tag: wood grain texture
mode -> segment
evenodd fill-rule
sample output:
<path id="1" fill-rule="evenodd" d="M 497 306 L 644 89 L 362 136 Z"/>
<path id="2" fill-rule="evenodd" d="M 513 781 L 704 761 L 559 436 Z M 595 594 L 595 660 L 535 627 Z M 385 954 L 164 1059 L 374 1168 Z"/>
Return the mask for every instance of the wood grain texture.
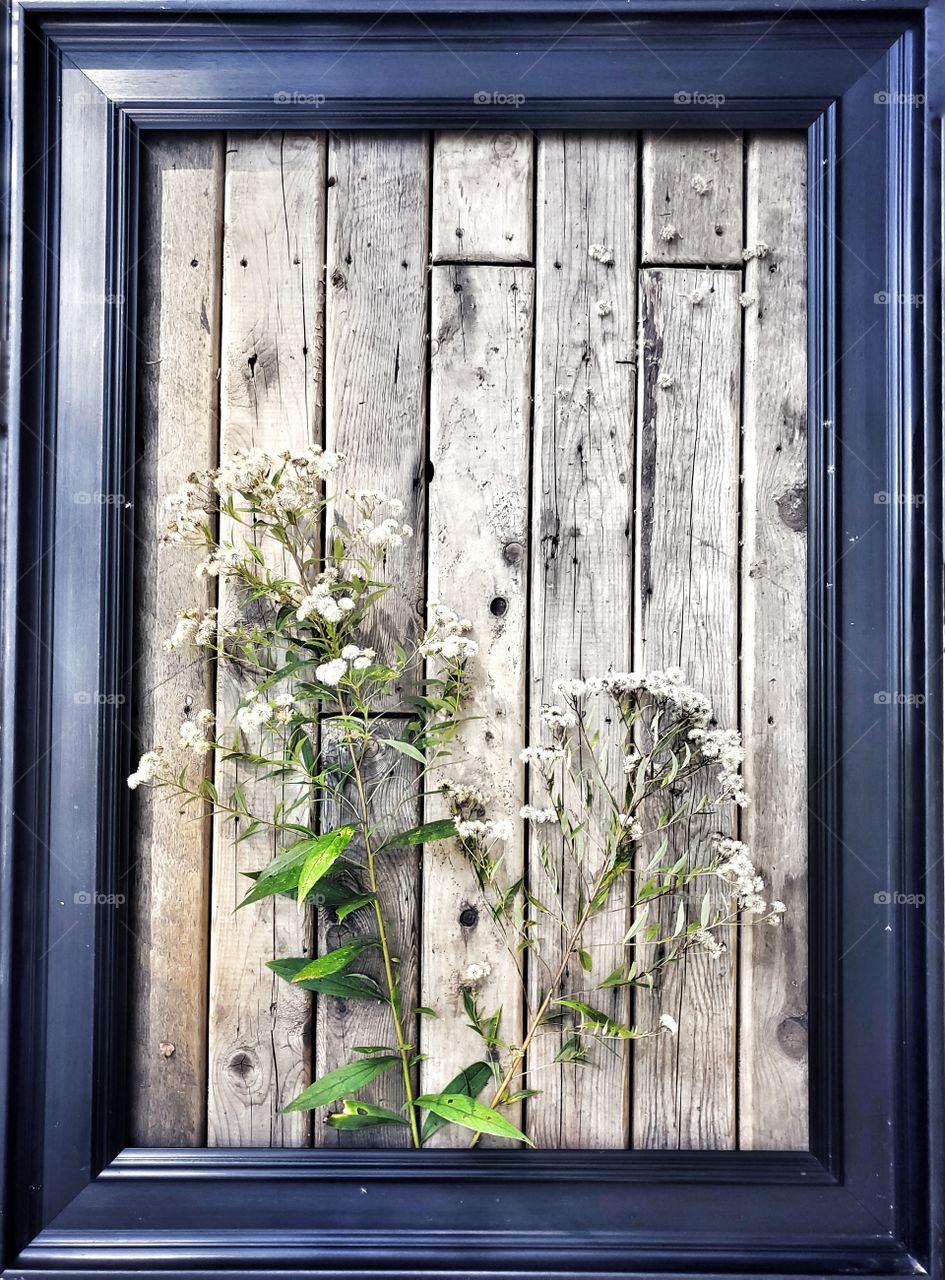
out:
<path id="1" fill-rule="evenodd" d="M 191 649 L 165 652 L 163 642 L 174 630 L 178 610 L 191 603 L 204 609 L 214 604 L 208 582 L 194 579 L 194 554 L 189 548 L 160 544 L 164 497 L 181 486 L 192 471 L 216 464 L 224 136 L 220 134 L 157 139 L 142 152 L 141 292 L 139 409 L 140 453 L 137 495 L 135 730 L 139 751 L 177 742 L 180 724 L 215 701 L 211 666 Z M 184 818 L 165 793 L 140 789 L 132 806 L 133 879 L 131 1037 L 129 1074 L 131 1143 L 146 1146 L 204 1145 L 206 1087 L 209 840 L 208 823 Z"/>
<path id="2" fill-rule="evenodd" d="M 781 928 L 746 929 L 740 949 L 740 1145 L 747 1148 L 806 1149 L 808 1142 L 807 971 L 807 734 L 806 581 L 807 553 L 806 162 L 805 139 L 758 133 L 748 143 L 746 224 L 749 245 L 767 244 L 768 254 L 748 261 L 745 283 L 744 461 L 742 611 L 742 718 L 747 749 L 745 773 L 752 804 L 743 819 L 744 840 L 764 859 L 771 895 L 789 907 Z"/>
<path id="3" fill-rule="evenodd" d="M 386 849 L 380 856 L 380 900 L 392 953 L 396 959 L 402 997 L 402 1022 L 407 1042 L 416 1044 L 418 991 L 420 858 L 418 848 Z M 359 1058 L 355 1046 L 396 1046 L 390 1009 L 378 1003 L 322 997 L 317 1002 L 315 1078 Z M 418 765 L 387 745 L 376 743 L 362 770 L 377 846 L 387 837 L 420 823 L 421 804 L 414 788 Z M 393 1125 L 358 1131 L 339 1131 L 322 1124 L 331 1107 L 313 1112 L 315 1146 L 410 1147 L 410 1131 Z M 325 953 L 358 937 L 378 936 L 374 909 L 368 906 L 349 915 L 340 925 L 329 908 L 318 912 L 319 954 Z M 399 1110 L 407 1097 L 399 1067 L 358 1091 L 358 1099 Z M 379 950 L 365 952 L 348 971 L 368 974 L 385 990 L 384 966 Z M 323 743 L 327 758 L 348 766 L 350 755 L 329 722 L 323 726 Z M 322 828 L 327 831 L 353 819 L 349 807 L 334 802 L 321 808 Z M 379 725 L 380 736 L 401 737 L 402 723 L 393 718 Z M 364 852 L 360 838 L 350 846 L 345 855 L 363 866 Z M 351 787 L 351 801 L 356 805 L 355 787 Z M 367 873 L 361 877 L 367 889 Z"/>
<path id="4" fill-rule="evenodd" d="M 445 131 L 435 134 L 433 158 L 434 179 L 432 249 L 434 262 L 454 261 L 461 262 L 526 263 L 533 260 L 533 236 L 534 142 L 531 132 L 487 132 L 477 131 Z"/>
<path id="5" fill-rule="evenodd" d="M 718 131 L 645 134 L 642 147 L 643 167 L 643 206 L 642 259 L 644 263 L 721 265 L 741 263 L 742 239 L 743 146 L 741 137 Z"/>
<path id="6" fill-rule="evenodd" d="M 538 150 L 536 353 L 532 539 L 530 739 L 543 740 L 539 714 L 542 703 L 559 701 L 551 690 L 555 678 L 598 676 L 609 669 L 628 670 L 631 663 L 632 563 L 635 367 L 635 137 L 625 134 L 542 134 Z M 591 1066 L 555 1065 L 554 1058 L 567 1035 L 548 1030 L 537 1039 L 528 1059 L 529 1083 L 542 1092 L 527 1103 L 527 1133 L 542 1147 L 626 1147 L 629 1135 L 629 1046 L 591 1046 Z M 601 993 L 594 988 L 624 957 L 620 944 L 628 923 L 616 893 L 609 909 L 586 930 L 583 943 L 595 961 L 590 978 L 575 961 L 565 978 L 565 988 L 623 1022 L 631 1012 L 627 988 Z M 529 886 L 542 902 L 562 901 L 569 919 L 576 915 L 578 887 L 572 864 L 564 859 L 559 842 L 553 877 L 548 875 L 533 841 L 529 862 Z M 537 1007 L 548 972 L 559 967 L 563 939 L 556 936 L 529 957 L 530 1002 Z M 607 263 L 590 256 L 594 244 L 605 245 Z M 548 802 L 542 785 L 531 798 L 537 806 Z M 600 868 L 587 862 L 584 875 L 592 878 Z M 555 840 L 543 828 L 542 838 L 552 846 Z"/>
<path id="7" fill-rule="evenodd" d="M 710 695 L 720 725 L 737 723 L 739 395 L 740 369 L 740 273 L 676 270 L 641 272 L 641 334 L 637 473 L 638 519 L 636 575 L 637 612 L 635 645 L 638 669 L 682 666 L 689 681 Z M 735 986 L 733 945 L 720 961 L 695 951 L 667 970 L 660 990 L 638 994 L 636 1016 L 643 1029 L 654 1027 L 661 1010 L 672 1014 L 679 1022 L 679 1037 L 662 1036 L 637 1043 L 633 1071 L 633 1135 L 637 1147 L 726 1148 L 735 1145 Z M 692 837 L 705 838 L 705 828 L 693 826 Z M 672 916 L 678 904 L 670 903 L 663 914 Z"/>
<path id="8" fill-rule="evenodd" d="M 300 447 L 321 437 L 325 148 L 324 136 L 268 134 L 259 138 L 231 134 L 227 144 L 222 333 L 221 453 L 227 455 L 240 447 L 257 446 L 276 451 Z M 213 905 L 211 927 L 209 1145 L 307 1145 L 311 1128 L 307 1114 L 277 1114 L 310 1079 L 311 997 L 276 978 L 265 966 L 272 957 L 308 955 L 312 944 L 312 921 L 287 899 L 272 899 L 235 912 L 248 883 L 240 873 L 265 866 L 283 845 L 262 833 L 237 845 L 230 821 L 218 817 L 214 825 Z M 216 781 L 221 793 L 244 779 L 256 812 L 271 812 L 280 795 L 273 785 L 241 778 L 237 765 L 218 763 Z M 245 688 L 230 667 L 218 669 L 218 724 L 230 724 Z M 221 621 L 233 615 L 238 602 L 221 590 Z"/>
<path id="9" fill-rule="evenodd" d="M 524 746 L 530 400 L 534 273 L 531 269 L 481 266 L 433 268 L 430 445 L 432 476 L 429 492 L 429 599 L 450 605 L 470 619 L 482 652 L 472 666 L 473 693 L 467 714 L 476 718 L 464 726 L 450 775 L 478 785 L 486 797 L 490 817 L 516 815 L 524 792 L 519 754 Z M 477 991 L 487 1013 L 503 1006 L 503 1036 L 514 1043 L 521 1031 L 522 1001 L 514 962 L 480 900 L 475 880 L 456 849 L 438 844 L 424 849 L 423 874 L 422 1003 L 436 1009 L 441 1019 L 422 1019 L 421 1049 L 432 1056 L 421 1067 L 421 1088 L 439 1090 L 461 1069 L 482 1057 L 482 1041 L 465 1026 L 461 995 L 464 972 L 471 963 L 488 970 Z M 522 875 L 524 860 L 522 824 L 515 818 L 516 837 L 505 846 L 503 872 L 510 882 Z M 466 1145 L 469 1136 L 452 1126 L 441 1130 L 434 1144 Z M 430 797 L 425 816 L 441 816 L 440 800 Z M 517 1122 L 519 1108 L 510 1108 L 510 1118 Z"/>
<path id="10" fill-rule="evenodd" d="M 379 489 L 404 503 L 404 519 L 417 533 L 411 544 L 393 552 L 383 571 L 394 587 L 377 608 L 368 642 L 383 656 L 393 641 L 415 637 L 423 616 L 424 548 L 423 535 L 426 395 L 429 162 L 429 143 L 425 134 L 332 134 L 329 149 L 326 387 L 326 445 L 347 458 L 333 489 L 342 496 L 345 488 Z M 351 505 L 340 495 L 336 511 L 341 521 L 349 517 Z"/>

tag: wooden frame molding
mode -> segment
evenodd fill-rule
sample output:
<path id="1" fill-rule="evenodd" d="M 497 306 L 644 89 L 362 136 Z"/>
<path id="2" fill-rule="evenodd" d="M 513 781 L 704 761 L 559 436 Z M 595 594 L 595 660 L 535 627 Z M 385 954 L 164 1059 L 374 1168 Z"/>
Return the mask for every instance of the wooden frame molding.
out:
<path id="1" fill-rule="evenodd" d="M 730 0 L 719 9 L 673 0 L 659 19 L 634 0 L 613 11 L 568 0 L 427 0 L 413 12 L 375 0 L 254 4 L 221 0 L 211 12 L 180 0 L 25 0 L 16 7 L 17 84 L 13 230 L 14 370 L 10 395 L 4 644 L 0 998 L 5 1276 L 208 1277 L 222 1270 L 320 1276 L 552 1277 L 945 1275 L 942 1259 L 941 366 L 941 102 L 944 0 L 818 0 L 802 8 Z M 145 1150 L 125 1148 L 128 935 L 116 910 L 73 910 L 77 892 L 119 893 L 127 854 L 130 708 L 74 698 L 77 689 L 129 695 L 136 537 L 121 503 L 76 503 L 76 491 L 110 496 L 133 485 L 138 144 L 147 129 L 431 128 L 806 128 L 809 158 L 809 668 L 811 1075 L 811 1153 L 604 1151 Z M 921 911 L 881 901 L 895 892 L 925 896 Z M 847 551 L 869 529 L 869 555 Z"/>

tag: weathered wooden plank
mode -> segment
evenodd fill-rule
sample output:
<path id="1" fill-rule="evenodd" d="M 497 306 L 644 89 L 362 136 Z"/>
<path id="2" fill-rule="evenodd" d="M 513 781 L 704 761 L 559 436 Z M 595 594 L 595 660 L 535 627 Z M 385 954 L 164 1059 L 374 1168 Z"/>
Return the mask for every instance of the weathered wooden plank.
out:
<path id="1" fill-rule="evenodd" d="M 482 653 L 472 666 L 473 693 L 468 714 L 477 718 L 464 727 L 451 774 L 481 787 L 491 816 L 518 814 L 523 782 L 519 753 L 524 746 L 529 424 L 534 271 L 526 268 L 484 267 L 433 268 L 430 436 L 429 599 L 451 605 L 471 620 Z M 514 1043 L 521 1023 L 522 1001 L 514 962 L 480 902 L 475 880 L 459 854 L 436 844 L 423 850 L 422 1004 L 434 1006 L 442 1019 L 422 1019 L 421 1049 L 432 1056 L 420 1066 L 423 1089 L 441 1089 L 460 1069 L 482 1057 L 482 1041 L 465 1026 L 461 995 L 464 974 L 473 963 L 486 975 L 475 985 L 487 1012 L 503 1006 L 503 1034 Z M 503 869 L 510 881 L 522 874 L 524 852 L 521 825 L 516 819 L 516 837 L 505 846 Z M 469 1137 L 449 1126 L 434 1141 L 464 1146 Z M 438 798 L 429 798 L 427 817 L 442 813 Z"/>
<path id="2" fill-rule="evenodd" d="M 416 1043 L 416 1009 L 418 987 L 420 857 L 416 847 L 385 851 L 381 856 L 380 902 L 393 955 L 400 960 L 397 968 L 402 994 L 404 1032 L 409 1043 Z M 395 1044 L 390 1011 L 385 1005 L 320 997 L 318 1001 L 315 1077 L 356 1059 L 355 1046 Z M 366 761 L 362 771 L 378 844 L 386 837 L 420 823 L 421 805 L 413 790 L 418 766 L 390 747 L 377 744 L 377 749 Z M 410 1145 L 409 1130 L 391 1126 L 352 1132 L 332 1130 L 321 1123 L 332 1108 L 315 1111 L 314 1145 L 376 1147 Z M 377 923 L 372 907 L 354 912 L 339 925 L 328 910 L 319 910 L 319 950 L 321 954 L 357 937 L 377 936 Z M 387 1073 L 358 1092 L 359 1099 L 397 1109 L 404 1104 L 406 1093 L 399 1069 Z M 360 957 L 353 970 L 372 976 L 382 989 L 386 986 L 381 953 L 370 951 Z M 336 803 L 324 805 L 321 816 L 325 831 L 351 820 L 349 810 Z M 330 721 L 323 729 L 326 756 L 348 764 L 348 749 L 334 737 Z M 356 841 L 345 854 L 362 863 L 363 846 Z M 391 737 L 400 736 L 402 726 L 393 718 L 386 726 Z"/>
<path id="3" fill-rule="evenodd" d="M 161 543 L 163 497 L 183 484 L 192 471 L 214 465 L 217 448 L 217 379 L 219 358 L 220 248 L 223 202 L 223 135 L 204 134 L 157 139 L 143 150 L 141 250 L 142 298 L 139 398 L 140 456 L 137 496 L 136 702 L 134 731 L 142 752 L 157 743 L 173 744 L 186 717 L 215 703 L 211 665 L 188 651 L 164 651 L 163 642 L 175 629 L 177 610 L 191 603 L 208 609 L 214 602 L 206 580 L 194 580 L 192 551 Z M 130 1071 L 131 1142 L 146 1146 L 204 1145 L 206 1129 L 207 931 L 210 850 L 208 824 L 183 820 L 164 794 L 141 789 L 133 804 L 132 859 L 134 870 Z"/>
<path id="4" fill-rule="evenodd" d="M 528 263 L 533 256 L 533 182 L 534 150 L 533 135 L 528 132 L 494 132 L 468 131 L 442 131 L 435 135 L 433 162 L 434 183 L 432 252 L 434 262 L 454 261 L 463 262 Z"/>
<path id="5" fill-rule="evenodd" d="M 268 134 L 264 136 L 230 135 L 227 146 L 222 339 L 221 453 L 252 445 L 278 451 L 319 439 L 321 426 L 325 157 L 324 136 Z M 243 911 L 233 911 L 247 886 L 240 872 L 265 866 L 281 845 L 262 835 L 236 845 L 230 823 L 218 818 L 214 828 L 213 905 L 211 922 L 209 1136 L 210 1145 L 305 1145 L 311 1129 L 306 1114 L 277 1114 L 307 1082 L 310 1072 L 310 999 L 274 977 L 265 962 L 275 956 L 304 955 L 312 948 L 312 922 L 288 900 L 273 900 Z M 231 721 L 243 689 L 231 668 L 218 669 L 218 721 Z M 217 783 L 222 792 L 239 780 L 237 767 L 218 764 Z M 255 805 L 277 802 L 276 789 L 252 785 Z M 236 602 L 221 590 L 221 619 L 232 613 Z"/>
<path id="6" fill-rule="evenodd" d="M 538 146 L 537 281 L 531 632 L 531 741 L 541 741 L 540 704 L 556 701 L 551 687 L 557 677 L 586 677 L 631 667 L 635 301 L 635 137 L 627 134 L 556 133 L 542 135 Z M 564 1037 L 546 1031 L 528 1055 L 529 1083 L 543 1092 L 527 1103 L 527 1132 L 539 1147 L 626 1147 L 629 1135 L 628 1048 L 592 1049 L 592 1067 L 553 1063 Z M 610 910 L 585 932 L 585 946 L 594 958 L 593 986 L 615 968 L 624 954 L 620 944 L 628 924 L 615 896 Z M 554 882 L 573 917 L 578 887 L 569 862 L 559 856 Z M 624 1022 L 630 1010 L 626 987 L 613 993 L 594 992 L 592 1003 Z M 529 883 L 540 900 L 551 901 L 552 886 L 535 847 L 529 858 Z M 537 961 L 529 966 L 532 1007 L 538 1005 L 545 970 Z M 585 990 L 589 979 L 576 962 L 565 980 L 569 992 Z M 554 972 L 561 960 L 561 942 L 556 938 L 542 948 L 542 957 Z M 532 803 L 547 804 L 543 789 Z"/>
<path id="7" fill-rule="evenodd" d="M 740 339 L 740 273 L 652 270 L 641 272 L 641 331 L 637 479 L 638 490 L 636 663 L 639 669 L 681 665 L 690 681 L 710 694 L 720 724 L 734 726 L 737 715 L 738 502 Z M 667 971 L 660 991 L 638 994 L 636 1016 L 642 1027 L 653 1026 L 661 1010 L 679 1021 L 679 1034 L 638 1043 L 633 1066 L 633 1135 L 637 1147 L 726 1148 L 735 1143 L 735 1018 L 734 943 L 720 961 L 695 951 Z"/>
<path id="8" fill-rule="evenodd" d="M 383 656 L 393 642 L 413 638 L 423 618 L 423 548 L 427 319 L 429 144 L 425 134 L 331 134 L 329 153 L 326 364 L 326 447 L 342 452 L 347 462 L 336 478 L 337 514 L 343 520 L 351 510 L 342 493 L 346 487 L 379 489 L 404 503 L 404 520 L 418 532 L 411 545 L 397 550 L 383 570 L 395 587 L 379 605 L 369 643 Z"/>
<path id="9" fill-rule="evenodd" d="M 741 137 L 717 131 L 643 135 L 643 204 L 642 259 L 645 263 L 723 265 L 742 262 L 742 224 L 743 146 Z"/>
<path id="10" fill-rule="evenodd" d="M 806 148 L 803 136 L 757 134 L 748 141 L 746 224 L 748 245 L 767 247 L 767 254 L 749 259 L 745 282 L 744 462 L 742 610 L 742 714 L 747 750 L 745 775 L 753 803 L 743 818 L 744 839 L 763 856 L 772 895 L 789 907 L 782 927 L 746 930 L 740 952 L 740 1144 L 748 1148 L 804 1149 L 808 1146 L 807 965 L 806 572 L 807 503 L 806 218 Z"/>

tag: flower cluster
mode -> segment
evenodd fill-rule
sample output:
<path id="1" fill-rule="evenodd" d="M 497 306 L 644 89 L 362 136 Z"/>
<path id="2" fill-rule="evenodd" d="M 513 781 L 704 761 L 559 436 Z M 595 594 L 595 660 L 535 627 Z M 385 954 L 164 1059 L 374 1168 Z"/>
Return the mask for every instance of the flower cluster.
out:
<path id="1" fill-rule="evenodd" d="M 339 584 L 340 574 L 336 568 L 330 567 L 320 573 L 308 593 L 304 595 L 296 611 L 296 619 L 300 622 L 308 622 L 313 616 L 333 624 L 340 622 L 346 613 L 352 612 L 356 608 L 354 599 L 342 590 L 342 594 L 335 596 L 332 591 Z"/>
<path id="2" fill-rule="evenodd" d="M 212 748 L 212 741 L 208 736 L 208 732 L 215 719 L 214 712 L 208 708 L 198 712 L 196 716 L 183 722 L 179 730 L 179 743 L 181 747 L 192 752 L 198 756 L 207 754 Z"/>
<path id="3" fill-rule="evenodd" d="M 430 606 L 430 621 L 424 635 L 420 648 L 421 655 L 425 657 L 438 657 L 446 661 L 463 661 L 478 653 L 478 644 L 467 636 L 472 624 L 468 619 L 462 618 L 451 609 L 439 603 L 435 603 Z"/>
<path id="4" fill-rule="evenodd" d="M 371 667 L 376 655 L 372 648 L 360 648 L 356 645 L 350 644 L 343 647 L 339 656 L 316 667 L 315 676 L 318 681 L 331 687 L 337 687 L 341 681 L 349 672 L 349 668 L 355 670 L 365 670 Z"/>
<path id="5" fill-rule="evenodd" d="M 194 608 L 178 612 L 175 630 L 163 643 L 163 648 L 168 652 L 181 648 L 191 643 L 201 646 L 211 646 L 217 637 L 218 613 L 217 608 L 210 608 L 202 613 Z"/>
<path id="6" fill-rule="evenodd" d="M 749 849 L 745 844 L 733 838 L 720 836 L 715 839 L 714 846 L 718 861 L 715 872 L 725 882 L 731 884 L 740 908 L 750 914 L 761 916 L 769 915 L 772 923 L 777 923 L 786 908 L 782 902 L 774 901 L 769 906 L 764 897 L 765 883 L 752 861 Z"/>
<path id="7" fill-rule="evenodd" d="M 280 728 L 290 723 L 298 708 L 298 703 L 294 695 L 287 692 L 270 699 L 264 698 L 259 690 L 253 690 L 236 713 L 236 722 L 241 732 L 246 736 L 250 736 L 262 729 Z"/>

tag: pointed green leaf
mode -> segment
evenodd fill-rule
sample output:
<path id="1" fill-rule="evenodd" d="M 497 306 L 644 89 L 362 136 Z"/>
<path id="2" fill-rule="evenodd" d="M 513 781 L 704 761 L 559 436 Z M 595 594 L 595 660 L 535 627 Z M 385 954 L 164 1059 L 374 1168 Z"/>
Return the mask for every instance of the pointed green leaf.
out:
<path id="1" fill-rule="evenodd" d="M 352 825 L 346 825 L 333 832 L 327 833 L 312 842 L 299 876 L 298 889 L 298 901 L 301 907 L 306 896 L 330 869 L 353 838 L 356 828 Z"/>
<path id="2" fill-rule="evenodd" d="M 524 1142 L 528 1146 L 534 1145 L 529 1138 L 495 1110 L 461 1093 L 441 1093 L 424 1095 L 416 1099 L 416 1103 L 446 1120 L 477 1132 L 491 1134 Z"/>
<path id="3" fill-rule="evenodd" d="M 336 918 L 339 923 L 343 922 L 347 916 L 360 909 L 372 903 L 376 900 L 376 894 L 365 894 L 338 905 L 335 909 Z"/>
<path id="4" fill-rule="evenodd" d="M 335 1129 L 347 1131 L 357 1131 L 376 1126 L 396 1125 L 407 1126 L 408 1122 L 403 1116 L 387 1108 L 345 1098 L 342 1111 L 327 1116 L 327 1124 Z"/>
<path id="5" fill-rule="evenodd" d="M 402 754 L 422 764 L 426 764 L 426 759 L 422 752 L 417 749 L 414 745 L 403 740 L 386 738 L 379 738 L 378 742 L 390 747 Z"/>
<path id="6" fill-rule="evenodd" d="M 282 1110 L 282 1114 L 308 1110 L 335 1102 L 342 1097 L 355 1092 L 400 1062 L 399 1056 L 386 1056 L 360 1060 L 334 1070 L 312 1084 Z"/>
<path id="7" fill-rule="evenodd" d="M 343 945 L 308 963 L 291 979 L 294 984 L 310 979 L 324 978 L 345 968 L 365 950 L 379 945 L 377 939 L 359 939 Z"/>
<path id="8" fill-rule="evenodd" d="M 338 973 L 319 979 L 302 980 L 297 984 L 300 988 L 321 994 L 346 999 L 357 998 L 386 1003 L 386 997 L 374 979 L 362 974 L 354 973 Z M 267 966 L 280 977 L 291 982 L 300 969 L 310 963 L 310 958 L 290 958 L 266 962 Z"/>
<path id="9" fill-rule="evenodd" d="M 424 844 L 439 840 L 450 838 L 456 835 L 455 821 L 451 818 L 426 823 L 393 836 L 386 840 L 382 848 L 410 846 Z"/>
<path id="10" fill-rule="evenodd" d="M 492 1069 L 487 1063 L 480 1061 L 469 1065 L 450 1081 L 443 1092 L 448 1095 L 461 1094 L 470 1098 L 476 1098 L 493 1075 Z M 445 1117 L 430 1111 L 425 1118 L 421 1137 L 423 1142 L 449 1122 Z"/>

